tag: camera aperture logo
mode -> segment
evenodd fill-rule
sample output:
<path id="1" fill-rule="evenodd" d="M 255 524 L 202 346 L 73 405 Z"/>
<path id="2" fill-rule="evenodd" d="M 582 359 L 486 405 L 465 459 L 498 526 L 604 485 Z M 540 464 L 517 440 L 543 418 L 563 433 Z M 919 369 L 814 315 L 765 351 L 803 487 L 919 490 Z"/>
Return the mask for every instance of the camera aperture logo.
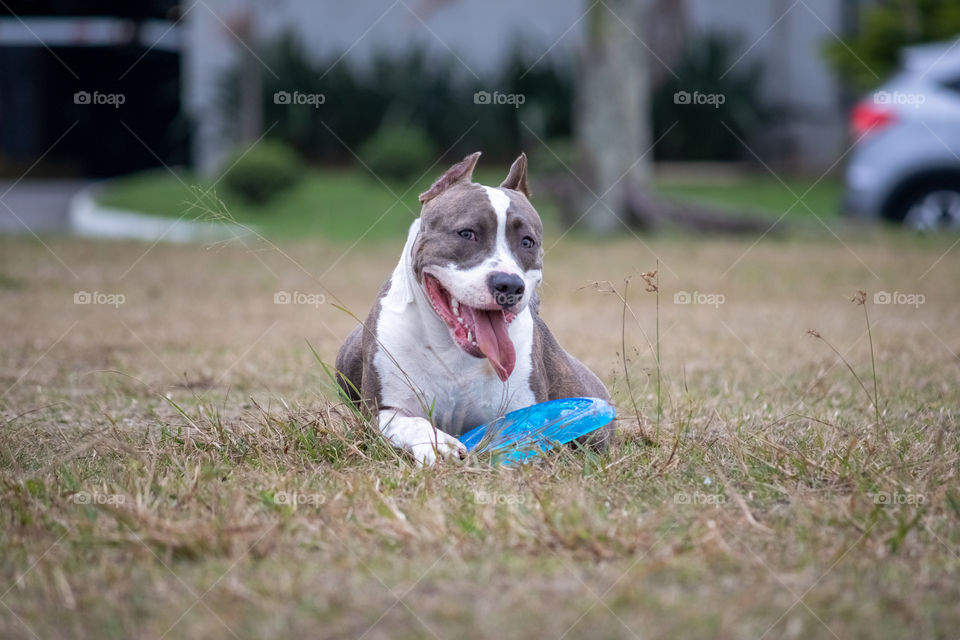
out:
<path id="1" fill-rule="evenodd" d="M 517 109 L 525 103 L 525 94 L 516 94 L 502 93 L 496 90 L 492 93 L 482 90 L 476 92 L 473 97 L 474 103 L 480 105 L 510 105 Z"/>
<path id="2" fill-rule="evenodd" d="M 697 291 L 692 292 L 684 291 L 679 291 L 674 294 L 674 304 L 683 305 L 704 305 L 713 306 L 716 308 L 725 303 L 725 295 L 718 293 L 704 293 Z"/>
<path id="3" fill-rule="evenodd" d="M 326 102 L 325 94 L 321 93 L 305 93 L 298 91 L 289 92 L 287 91 L 276 91 L 273 98 L 274 104 L 281 105 L 306 105 L 311 106 L 315 109 Z"/>
<path id="4" fill-rule="evenodd" d="M 124 294 L 118 293 L 105 293 L 97 291 L 92 292 L 82 291 L 74 292 L 73 300 L 76 305 L 104 305 L 113 306 L 116 308 L 125 303 L 125 298 Z"/>
<path id="5" fill-rule="evenodd" d="M 97 91 L 90 92 L 86 91 L 79 91 L 74 94 L 73 98 L 74 104 L 81 105 L 102 105 L 111 106 L 118 108 L 125 103 L 126 99 L 125 95 L 121 93 L 104 93 Z"/>
<path id="6" fill-rule="evenodd" d="M 873 300 L 875 305 L 901 305 L 912 306 L 916 309 L 925 303 L 925 295 L 920 293 L 908 293 L 896 291 L 892 292 L 883 291 L 879 291 L 874 294 Z"/>
<path id="7" fill-rule="evenodd" d="M 274 304 L 283 305 L 302 305 L 311 306 L 318 308 L 326 302 L 325 294 L 307 293 L 296 291 L 291 292 L 285 291 L 279 291 L 274 294 Z"/>
<path id="8" fill-rule="evenodd" d="M 698 106 L 705 105 L 717 108 L 726 103 L 726 98 L 724 94 L 720 93 L 702 93 L 699 91 L 690 92 L 682 90 L 675 93 L 673 98 L 675 105 L 694 105 Z"/>

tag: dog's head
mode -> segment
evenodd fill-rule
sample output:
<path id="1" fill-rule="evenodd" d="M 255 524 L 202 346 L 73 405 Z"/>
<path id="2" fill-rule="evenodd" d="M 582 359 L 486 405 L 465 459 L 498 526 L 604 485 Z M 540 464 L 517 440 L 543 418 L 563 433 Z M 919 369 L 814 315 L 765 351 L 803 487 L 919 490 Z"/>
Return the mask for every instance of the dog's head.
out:
<path id="1" fill-rule="evenodd" d="M 435 312 L 445 323 L 454 342 L 465 352 L 475 357 L 489 359 L 500 379 L 505 381 L 515 368 L 516 352 L 508 331 L 509 324 L 530 304 L 542 279 L 542 226 L 539 216 L 529 201 L 526 175 L 527 163 L 525 154 L 517 158 L 499 189 L 472 182 L 472 173 L 481 153 L 475 152 L 451 168 L 420 196 L 422 207 L 419 230 L 412 249 L 412 265 L 417 283 L 423 289 Z"/>

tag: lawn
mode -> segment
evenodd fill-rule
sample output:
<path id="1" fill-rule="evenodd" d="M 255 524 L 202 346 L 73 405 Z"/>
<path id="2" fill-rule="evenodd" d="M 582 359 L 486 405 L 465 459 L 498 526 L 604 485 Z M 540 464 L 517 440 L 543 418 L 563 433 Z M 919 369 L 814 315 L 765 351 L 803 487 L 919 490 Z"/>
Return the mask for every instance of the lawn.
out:
<path id="1" fill-rule="evenodd" d="M 782 216 L 789 220 L 815 220 L 815 215 L 825 220 L 836 218 L 840 212 L 843 186 L 840 178 L 829 176 L 820 178 L 790 176 L 782 177 L 763 173 L 727 177 L 723 179 L 696 179 L 678 176 L 662 176 L 656 183 L 656 190 L 662 196 L 676 200 L 696 202 L 735 212 L 746 212 L 778 219 Z"/>
<path id="2" fill-rule="evenodd" d="M 306 235 L 321 235 L 331 240 L 353 242 L 357 237 L 357 230 L 367 231 L 366 239 L 391 238 L 403 233 L 420 208 L 416 197 L 425 190 L 443 169 L 430 170 L 414 186 L 383 182 L 363 171 L 345 168 L 313 168 L 306 178 L 265 206 L 251 206 L 222 187 L 188 173 L 177 173 L 163 169 L 136 174 L 110 181 L 97 199 L 106 206 L 163 216 L 193 219 L 211 219 L 225 211 L 238 222 L 255 226 L 271 237 L 294 238 Z M 832 176 L 818 181 L 813 178 L 788 177 L 782 180 L 770 174 L 745 174 L 719 179 L 667 176 L 658 178 L 654 187 L 658 194 L 671 200 L 704 203 L 719 209 L 776 219 L 782 216 L 790 220 L 834 219 L 839 211 L 842 185 Z M 535 201 L 548 228 L 557 232 L 560 228 L 554 202 L 535 191 L 537 184 L 534 179 Z M 477 171 L 477 180 L 485 184 L 498 184 L 505 176 L 485 166 Z"/>
<path id="3" fill-rule="evenodd" d="M 618 434 L 610 453 L 601 457 L 563 452 L 517 470 L 495 469 L 482 459 L 421 470 L 396 454 L 333 397 L 315 352 L 328 363 L 355 321 L 333 303 L 364 315 L 402 247 L 402 224 L 357 247 L 324 239 L 233 242 L 204 246 L 0 237 L 0 548 L 0 638 L 247 638 L 302 637 L 386 638 L 615 637 L 670 638 L 949 638 L 960 628 L 960 358 L 960 302 L 955 294 L 960 255 L 953 237 L 919 237 L 876 231 L 769 238 L 625 237 L 614 241 L 548 240 L 542 314 L 562 344 L 605 379 L 618 406 Z M 280 290 L 317 293 L 318 306 L 273 304 Z M 659 268 L 659 292 L 646 292 L 638 273 Z M 78 291 L 90 292 L 102 304 L 74 305 Z M 858 289 L 867 291 L 865 308 L 849 301 Z M 890 292 L 896 304 L 874 304 L 878 292 Z M 695 304 L 675 304 L 686 291 Z"/>
<path id="4" fill-rule="evenodd" d="M 444 169 L 436 169 L 411 186 L 381 181 L 370 175 L 352 168 L 311 169 L 303 180 L 265 205 L 250 205 L 220 186 L 187 173 L 176 173 L 162 169 L 137 174 L 111 181 L 97 199 L 106 206 L 163 216 L 210 220 L 225 213 L 242 224 L 255 226 L 272 237 L 289 238 L 317 235 L 340 242 L 354 242 L 362 234 L 364 241 L 402 236 L 419 211 L 418 197 Z M 499 184 L 506 176 L 487 170 L 477 172 L 476 179 L 487 184 Z M 552 220 L 553 209 L 545 202 L 544 219 Z"/>

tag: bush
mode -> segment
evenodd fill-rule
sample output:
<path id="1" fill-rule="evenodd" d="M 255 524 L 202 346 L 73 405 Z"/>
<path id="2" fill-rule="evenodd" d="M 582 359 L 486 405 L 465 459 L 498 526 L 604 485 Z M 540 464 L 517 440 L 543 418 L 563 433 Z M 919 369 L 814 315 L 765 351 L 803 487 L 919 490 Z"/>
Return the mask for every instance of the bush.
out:
<path id="1" fill-rule="evenodd" d="M 223 166 L 228 169 L 222 180 L 228 190 L 250 204 L 259 205 L 265 204 L 280 193 L 296 184 L 302 177 L 304 169 L 299 156 L 285 143 L 274 140 L 263 140 L 251 148 L 244 148 L 231 155 Z"/>
<path id="2" fill-rule="evenodd" d="M 538 144 L 532 147 L 529 153 L 529 172 L 534 175 L 547 175 L 558 174 L 562 176 L 568 176 L 570 171 L 576 171 L 580 169 L 579 157 L 575 142 L 569 137 L 553 138 L 546 140 L 544 145 Z"/>
<path id="3" fill-rule="evenodd" d="M 536 63 L 540 52 L 523 50 L 519 43 L 500 70 L 475 78 L 450 59 L 428 55 L 423 48 L 401 52 L 376 51 L 368 64 L 358 64 L 335 53 L 322 58 L 310 57 L 296 37 L 288 33 L 262 44 L 256 52 L 276 75 L 265 71 L 261 74 L 263 122 L 274 123 L 270 135 L 291 145 L 309 162 L 340 164 L 352 160 L 351 150 L 356 150 L 385 123 L 416 123 L 429 137 L 436 149 L 445 150 L 457 140 L 448 157 L 460 157 L 477 150 L 483 150 L 486 158 L 512 158 L 523 148 L 529 149 L 538 144 L 536 138 L 569 137 L 574 86 L 569 61 L 546 58 Z M 218 107 L 224 115 L 224 136 L 231 139 L 239 135 L 240 109 L 239 84 L 240 64 L 225 71 L 218 86 Z M 476 104 L 474 94 L 478 91 L 524 94 L 524 103 L 520 109 L 507 105 Z M 275 99 L 276 92 L 324 95 L 322 105 L 284 103 Z"/>
<path id="4" fill-rule="evenodd" d="M 418 178 L 435 160 L 436 150 L 429 136 L 420 128 L 411 126 L 407 127 L 388 125 L 380 129 L 362 145 L 359 155 L 368 168 L 381 178 L 400 181 Z"/>
<path id="5" fill-rule="evenodd" d="M 708 32 L 693 39 L 681 58 L 674 66 L 676 77 L 671 76 L 652 93 L 653 139 L 659 140 L 653 152 L 657 161 L 730 161 L 747 159 L 751 157 L 739 140 L 749 140 L 772 119 L 773 110 L 764 104 L 761 95 L 762 67 L 758 64 L 737 64 L 734 72 L 726 73 L 734 64 L 740 47 L 736 39 L 722 34 Z M 678 105 L 675 97 L 678 92 L 723 95 L 722 104 L 694 104 Z"/>

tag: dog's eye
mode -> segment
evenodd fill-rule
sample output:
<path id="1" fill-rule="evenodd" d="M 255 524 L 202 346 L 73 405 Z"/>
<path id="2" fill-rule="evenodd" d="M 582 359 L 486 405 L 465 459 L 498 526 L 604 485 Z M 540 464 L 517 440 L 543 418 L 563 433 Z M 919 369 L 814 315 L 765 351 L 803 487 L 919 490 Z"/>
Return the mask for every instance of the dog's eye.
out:
<path id="1" fill-rule="evenodd" d="M 521 246 L 524 248 L 532 248 L 536 246 L 536 243 L 534 239 L 526 235 L 521 241 Z"/>
<path id="2" fill-rule="evenodd" d="M 476 240 L 477 238 L 475 232 L 471 229 L 463 229 L 458 232 L 460 237 L 469 240 Z"/>

